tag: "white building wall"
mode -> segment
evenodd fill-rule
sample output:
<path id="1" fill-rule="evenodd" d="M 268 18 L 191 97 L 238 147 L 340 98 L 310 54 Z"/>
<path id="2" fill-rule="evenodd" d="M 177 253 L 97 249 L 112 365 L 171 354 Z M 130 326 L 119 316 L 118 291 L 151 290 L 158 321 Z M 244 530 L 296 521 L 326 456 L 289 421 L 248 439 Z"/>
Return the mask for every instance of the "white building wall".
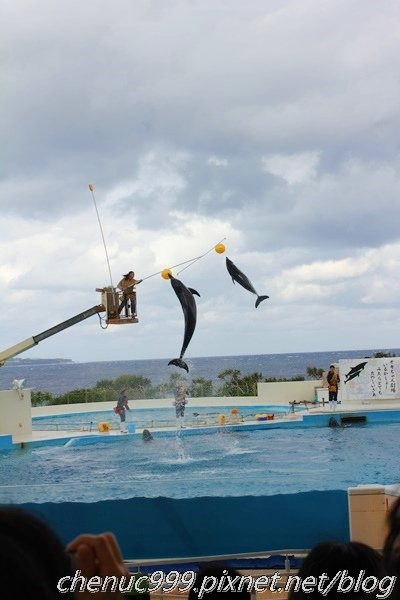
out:
<path id="1" fill-rule="evenodd" d="M 30 434 L 32 430 L 31 397 L 31 389 L 24 389 L 22 390 L 12 390 L 0 391 L 0 434 L 9 434 L 13 435 Z"/>
<path id="2" fill-rule="evenodd" d="M 305 401 L 312 402 L 314 401 L 317 388 L 322 386 L 322 380 L 313 380 L 309 381 L 272 382 L 264 382 L 258 383 L 258 400 L 266 405 L 284 405 L 288 406 L 289 402 L 294 401 Z"/>

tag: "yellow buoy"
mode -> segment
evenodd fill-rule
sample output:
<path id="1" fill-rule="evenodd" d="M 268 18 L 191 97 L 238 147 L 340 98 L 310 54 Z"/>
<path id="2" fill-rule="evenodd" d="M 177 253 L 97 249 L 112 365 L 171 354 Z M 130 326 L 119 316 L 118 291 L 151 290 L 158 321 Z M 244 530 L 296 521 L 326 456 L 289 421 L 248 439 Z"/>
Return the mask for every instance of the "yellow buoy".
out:
<path id="1" fill-rule="evenodd" d="M 218 243 L 214 248 L 214 250 L 217 252 L 215 253 L 221 254 L 225 252 L 225 245 L 221 243 Z"/>
<path id="2" fill-rule="evenodd" d="M 217 420 L 220 425 L 224 425 L 225 423 L 225 415 L 221 414 L 220 414 L 217 419 Z"/>
<path id="3" fill-rule="evenodd" d="M 98 431 L 102 433 L 106 433 L 110 431 L 110 427 L 109 423 L 105 422 L 101 422 L 99 423 L 98 424 Z"/>
<path id="4" fill-rule="evenodd" d="M 171 269 L 166 268 L 161 271 L 161 277 L 167 280 L 171 277 L 168 276 L 172 275 Z"/>

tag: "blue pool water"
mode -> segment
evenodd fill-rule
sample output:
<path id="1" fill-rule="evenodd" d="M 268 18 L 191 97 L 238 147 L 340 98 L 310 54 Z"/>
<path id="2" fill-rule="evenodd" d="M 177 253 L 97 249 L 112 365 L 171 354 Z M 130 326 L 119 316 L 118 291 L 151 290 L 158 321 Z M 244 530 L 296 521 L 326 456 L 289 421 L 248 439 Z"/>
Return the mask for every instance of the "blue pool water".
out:
<path id="1" fill-rule="evenodd" d="M 140 436 L 124 437 L 113 443 L 101 442 L 88 446 L 51 446 L 2 452 L 0 464 L 0 503 L 50 502 L 92 502 L 101 500 L 147 497 L 191 498 L 205 496 L 264 496 L 321 490 L 345 490 L 350 486 L 366 483 L 394 484 L 400 479 L 397 444 L 400 437 L 400 423 L 342 428 L 278 429 L 236 432 L 220 431 L 210 434 L 155 438 L 151 443 L 144 443 Z"/>

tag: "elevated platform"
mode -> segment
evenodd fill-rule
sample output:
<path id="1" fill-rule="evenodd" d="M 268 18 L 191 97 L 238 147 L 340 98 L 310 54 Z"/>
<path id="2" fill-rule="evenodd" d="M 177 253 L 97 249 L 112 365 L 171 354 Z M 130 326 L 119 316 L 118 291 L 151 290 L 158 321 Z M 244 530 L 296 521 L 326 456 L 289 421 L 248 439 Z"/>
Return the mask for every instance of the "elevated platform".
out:
<path id="1" fill-rule="evenodd" d="M 137 317 L 138 316 L 131 316 L 129 317 L 123 317 L 107 318 L 106 321 L 107 325 L 111 324 L 112 325 L 120 325 L 134 323 L 138 323 L 139 321 Z"/>

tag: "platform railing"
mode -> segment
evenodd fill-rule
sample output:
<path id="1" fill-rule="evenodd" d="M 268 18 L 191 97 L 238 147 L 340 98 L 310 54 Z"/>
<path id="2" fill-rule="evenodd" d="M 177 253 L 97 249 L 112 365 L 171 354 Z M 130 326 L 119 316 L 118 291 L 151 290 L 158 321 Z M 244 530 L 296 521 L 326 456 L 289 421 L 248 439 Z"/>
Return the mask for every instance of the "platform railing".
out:
<path id="1" fill-rule="evenodd" d="M 201 428 L 220 425 L 236 425 L 244 423 L 259 422 L 256 418 L 257 414 L 238 415 L 234 418 L 226 414 L 223 422 L 219 422 L 219 414 L 215 413 L 207 413 L 203 415 L 201 414 L 194 417 L 186 417 L 184 423 L 185 427 L 190 427 Z M 47 423 L 41 421 L 37 422 L 33 421 L 33 431 L 90 431 L 88 432 L 97 431 L 97 421 L 68 421 L 67 423 L 63 421 L 54 421 Z M 158 419 L 145 420 L 141 422 L 134 421 L 138 428 L 143 429 L 176 428 L 176 420 L 173 416 L 171 419 Z M 119 424 L 111 419 L 108 420 L 103 418 L 102 421 L 107 420 L 111 429 L 119 429 Z M 284 418 L 285 412 L 274 414 L 274 419 Z"/>
<path id="2" fill-rule="evenodd" d="M 285 562 L 288 561 L 285 566 L 285 570 L 290 570 L 290 557 L 293 556 L 303 558 L 309 553 L 310 549 L 287 549 L 269 550 L 255 552 L 228 554 L 194 556 L 190 557 L 161 558 L 145 559 L 126 559 L 125 562 L 129 569 L 133 569 L 140 570 L 146 567 L 152 566 L 156 567 L 160 565 L 182 565 L 183 569 L 185 564 L 192 563 L 205 563 L 217 561 L 225 561 L 237 559 L 243 559 L 266 558 L 273 556 L 285 556 Z"/>

